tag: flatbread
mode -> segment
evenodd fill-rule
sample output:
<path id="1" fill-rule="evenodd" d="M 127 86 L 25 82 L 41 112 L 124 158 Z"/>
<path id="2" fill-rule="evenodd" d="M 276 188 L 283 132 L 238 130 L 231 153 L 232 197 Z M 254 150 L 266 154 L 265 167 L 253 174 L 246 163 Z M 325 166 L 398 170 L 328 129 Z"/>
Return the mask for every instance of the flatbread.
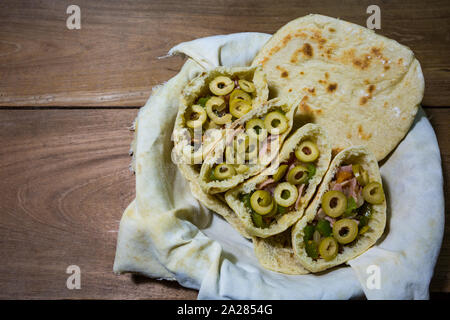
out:
<path id="1" fill-rule="evenodd" d="M 306 254 L 305 248 L 303 240 L 304 233 L 303 231 L 308 222 L 313 220 L 321 204 L 322 195 L 329 190 L 329 185 L 336 173 L 339 167 L 344 164 L 361 164 L 368 173 L 370 183 L 374 181 L 382 184 L 378 164 L 374 155 L 365 147 L 350 147 L 340 152 L 333 160 L 313 200 L 306 210 L 304 217 L 297 222 L 293 228 L 292 233 L 292 242 L 294 251 L 299 258 L 301 264 L 307 269 L 312 272 L 318 272 L 346 262 L 367 251 L 383 234 L 386 222 L 386 199 L 380 204 L 372 204 L 372 216 L 368 223 L 369 230 L 363 234 L 350 244 L 343 246 L 343 250 L 331 261 L 326 261 L 323 259 L 314 260 Z"/>
<path id="2" fill-rule="evenodd" d="M 254 252 L 260 264 L 266 269 L 286 274 L 291 274 L 296 275 L 309 273 L 309 271 L 303 267 L 298 258 L 294 253 L 291 241 L 291 227 L 285 231 L 281 233 L 264 239 L 264 238 L 253 237 Z"/>
<path id="3" fill-rule="evenodd" d="M 225 195 L 225 199 L 228 204 L 241 220 L 250 235 L 265 238 L 282 232 L 298 221 L 302 216 L 310 200 L 313 196 L 316 190 L 327 170 L 331 159 L 331 149 L 326 132 L 320 126 L 313 124 L 307 124 L 296 131 L 286 140 L 279 154 L 279 161 L 274 163 L 260 174 L 249 180 L 239 186 L 228 191 Z M 275 216 L 275 221 L 270 224 L 268 228 L 261 228 L 254 225 L 250 211 L 239 198 L 241 193 L 249 193 L 256 189 L 257 185 L 267 180 L 277 169 L 280 163 L 288 160 L 291 154 L 301 142 L 307 140 L 313 141 L 317 146 L 320 152 L 319 158 L 316 161 L 316 173 L 309 181 L 298 210 L 288 212 L 280 216 Z"/>
<path id="4" fill-rule="evenodd" d="M 378 161 L 386 157 L 402 139 L 408 131 L 413 121 L 424 93 L 424 80 L 420 65 L 409 48 L 395 41 L 379 35 L 364 27 L 334 18 L 313 14 L 293 20 L 278 30 L 259 52 L 252 64 L 261 65 L 267 75 L 270 91 L 269 98 L 280 97 L 301 100 L 298 111 L 305 122 L 318 123 L 327 129 L 335 154 L 342 149 L 356 145 L 366 145 L 375 155 Z"/>

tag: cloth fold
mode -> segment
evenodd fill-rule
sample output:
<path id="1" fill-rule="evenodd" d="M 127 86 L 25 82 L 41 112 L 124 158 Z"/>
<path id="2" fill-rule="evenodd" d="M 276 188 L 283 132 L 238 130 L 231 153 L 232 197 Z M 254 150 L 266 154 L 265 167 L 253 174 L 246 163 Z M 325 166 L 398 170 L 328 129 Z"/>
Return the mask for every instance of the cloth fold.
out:
<path id="1" fill-rule="evenodd" d="M 178 100 L 183 87 L 192 79 L 206 69 L 218 66 L 240 66 L 249 65 L 256 54 L 271 35 L 256 33 L 241 33 L 200 39 L 179 44 L 169 51 L 169 55 L 182 54 L 189 57 L 180 72 L 166 83 L 155 88 L 146 104 L 138 113 L 134 146 L 136 179 L 136 198 L 125 211 L 120 223 L 114 269 L 115 273 L 134 272 L 158 279 L 176 280 L 183 286 L 199 290 L 198 299 L 349 299 L 365 294 L 368 299 L 428 299 L 428 287 L 443 237 L 444 217 L 443 181 L 439 150 L 433 130 L 423 111 L 419 113 L 413 126 L 404 140 L 382 166 L 381 171 L 388 199 L 388 224 L 386 233 L 377 245 L 344 266 L 323 273 L 297 276 L 280 274 L 263 269 L 258 263 L 253 251 L 252 243 L 244 238 L 220 217 L 211 213 L 193 197 L 189 190 L 189 186 L 171 159 L 172 144 L 171 134 L 178 109 Z"/>

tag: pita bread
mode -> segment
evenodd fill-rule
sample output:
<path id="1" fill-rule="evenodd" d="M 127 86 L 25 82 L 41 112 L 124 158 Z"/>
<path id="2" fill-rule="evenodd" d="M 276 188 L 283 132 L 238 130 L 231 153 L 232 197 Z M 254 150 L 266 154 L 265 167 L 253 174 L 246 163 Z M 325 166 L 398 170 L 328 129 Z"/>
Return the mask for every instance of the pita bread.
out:
<path id="1" fill-rule="evenodd" d="M 303 267 L 298 258 L 294 253 L 291 241 L 291 228 L 281 233 L 264 239 L 264 238 L 253 237 L 254 252 L 260 264 L 266 269 L 286 274 L 291 274 L 296 275 L 309 273 L 309 271 Z"/>
<path id="2" fill-rule="evenodd" d="M 305 216 L 296 223 L 292 231 L 292 242 L 294 251 L 299 258 L 301 264 L 307 269 L 312 272 L 319 272 L 346 262 L 365 252 L 380 238 L 384 231 L 386 220 L 386 199 L 380 204 L 371 204 L 372 216 L 368 222 L 369 230 L 363 234 L 359 235 L 352 243 L 342 246 L 342 250 L 332 261 L 327 261 L 321 258 L 315 260 L 308 256 L 305 250 L 305 246 L 303 240 L 304 234 L 303 230 L 307 223 L 313 220 L 321 204 L 322 197 L 329 189 L 329 185 L 336 173 L 339 167 L 344 164 L 360 164 L 367 171 L 370 183 L 374 181 L 382 184 L 378 164 L 374 155 L 365 147 L 350 147 L 340 152 L 333 160 L 313 200 L 306 210 Z"/>
<path id="3" fill-rule="evenodd" d="M 420 65 L 409 48 L 358 25 L 333 18 L 315 14 L 302 17 L 290 22 L 277 31 L 260 51 L 253 61 L 253 65 L 262 65 L 264 71 L 267 75 L 270 91 L 269 98 L 280 97 L 301 100 L 298 111 L 305 122 L 317 123 L 327 129 L 335 154 L 342 149 L 355 145 L 363 145 L 369 148 L 379 161 L 386 157 L 402 139 L 410 128 L 424 94 L 424 80 Z"/>

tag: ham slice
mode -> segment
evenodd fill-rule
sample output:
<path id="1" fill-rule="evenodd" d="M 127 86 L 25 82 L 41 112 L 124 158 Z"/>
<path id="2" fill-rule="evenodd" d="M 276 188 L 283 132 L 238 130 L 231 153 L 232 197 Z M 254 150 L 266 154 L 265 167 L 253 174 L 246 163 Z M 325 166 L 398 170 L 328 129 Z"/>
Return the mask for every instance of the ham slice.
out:
<path id="1" fill-rule="evenodd" d="M 353 172 L 352 170 L 352 166 L 351 164 L 346 166 L 341 166 L 339 169 L 339 171 L 352 172 Z"/>
<path id="2" fill-rule="evenodd" d="M 262 182 L 256 186 L 256 189 L 262 189 L 268 185 L 269 185 L 274 182 L 275 182 L 274 179 L 270 178 Z"/>

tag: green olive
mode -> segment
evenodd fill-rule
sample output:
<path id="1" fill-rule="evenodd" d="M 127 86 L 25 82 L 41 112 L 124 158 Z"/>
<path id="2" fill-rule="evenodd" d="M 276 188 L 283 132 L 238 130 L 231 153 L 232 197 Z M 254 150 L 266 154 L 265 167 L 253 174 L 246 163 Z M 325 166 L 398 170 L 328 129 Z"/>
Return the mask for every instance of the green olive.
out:
<path id="1" fill-rule="evenodd" d="M 369 181 L 368 174 L 366 170 L 364 170 L 362 166 L 358 164 L 353 164 L 352 167 L 352 171 L 358 182 L 361 186 L 366 186 Z"/>
<path id="2" fill-rule="evenodd" d="M 272 179 L 276 182 L 282 179 L 286 172 L 288 168 L 288 165 L 286 164 L 282 165 L 280 165 L 275 173 L 274 175 L 273 173 Z"/>
<path id="3" fill-rule="evenodd" d="M 384 192 L 382 187 L 380 183 L 376 182 L 371 182 L 363 188 L 362 193 L 364 199 L 368 202 L 372 204 L 381 204 L 384 200 Z"/>
<path id="4" fill-rule="evenodd" d="M 288 128 L 289 124 L 287 119 L 282 113 L 277 111 L 273 111 L 273 112 L 268 113 L 264 119 L 264 123 L 265 127 L 269 133 L 274 134 L 281 134 L 285 132 Z"/>
<path id="5" fill-rule="evenodd" d="M 194 129 L 195 128 L 200 127 L 205 123 L 207 119 L 207 115 L 205 109 L 199 105 L 193 105 L 190 109 L 186 114 L 186 123 L 187 127 Z"/>
<path id="6" fill-rule="evenodd" d="M 292 205 L 296 202 L 298 196 L 298 192 L 297 188 L 293 185 L 287 182 L 284 182 L 277 185 L 274 191 L 274 197 L 276 202 L 280 205 L 284 207 L 288 207 Z"/>
<path id="7" fill-rule="evenodd" d="M 209 87 L 211 92 L 216 95 L 226 95 L 231 92 L 234 88 L 234 81 L 229 78 L 230 77 L 222 76 L 218 76 L 210 82 Z"/>
<path id="8" fill-rule="evenodd" d="M 296 149 L 295 154 L 298 160 L 304 162 L 312 162 L 316 160 L 319 156 L 320 152 L 317 146 L 314 142 L 310 141 L 303 141 Z"/>
<path id="9" fill-rule="evenodd" d="M 231 100 L 229 108 L 230 112 L 234 117 L 239 118 L 240 118 L 246 114 L 252 109 L 252 104 L 244 100 L 236 99 L 232 101 Z"/>
<path id="10" fill-rule="evenodd" d="M 329 261 L 333 259 L 337 256 L 338 252 L 339 246 L 336 240 L 332 237 L 327 237 L 322 239 L 319 245 L 319 253 L 321 257 L 327 261 Z"/>
<path id="11" fill-rule="evenodd" d="M 253 93 L 255 90 L 255 86 L 252 82 L 245 80 L 239 80 L 238 83 L 240 88 L 244 91 L 248 93 Z"/>
<path id="12" fill-rule="evenodd" d="M 211 97 L 206 103 L 206 111 L 210 119 L 215 123 L 221 125 L 231 122 L 232 118 L 232 115 L 228 113 L 224 113 L 221 117 L 214 111 L 222 111 L 226 108 L 226 104 L 223 98 L 219 97 Z"/>
<path id="13" fill-rule="evenodd" d="M 250 203 L 253 210 L 260 215 L 264 215 L 268 214 L 272 211 L 274 204 L 271 194 L 267 191 L 263 190 L 256 190 L 252 195 L 250 199 Z"/>
<path id="14" fill-rule="evenodd" d="M 240 164 L 236 166 L 235 165 L 235 169 L 237 173 L 242 174 L 248 171 L 249 169 L 248 165 Z"/>
<path id="15" fill-rule="evenodd" d="M 297 165 L 288 172 L 287 179 L 288 182 L 295 185 L 299 184 L 304 183 L 308 180 L 308 173 L 309 173 L 306 167 L 299 165 Z"/>
<path id="16" fill-rule="evenodd" d="M 230 98 L 229 99 L 230 103 L 236 100 L 242 100 L 251 103 L 252 99 L 250 95 L 242 90 L 238 89 L 236 89 L 230 94 Z"/>
<path id="17" fill-rule="evenodd" d="M 246 131 L 248 135 L 252 138 L 262 141 L 267 138 L 267 130 L 265 129 L 264 122 L 260 119 L 252 119 L 248 121 L 247 121 L 245 125 Z"/>
<path id="18" fill-rule="evenodd" d="M 358 225 L 356 221 L 351 219 L 344 218 L 337 221 L 333 224 L 333 235 L 336 240 L 340 243 L 343 244 L 347 244 L 353 241 L 357 237 L 358 233 Z"/>
<path id="19" fill-rule="evenodd" d="M 214 176 L 219 180 L 223 180 L 231 178 L 236 172 L 233 166 L 229 165 L 230 164 L 221 163 L 216 166 L 214 170 Z"/>
<path id="20" fill-rule="evenodd" d="M 341 216 L 345 211 L 347 207 L 347 199 L 343 192 L 337 191 L 328 191 L 323 195 L 321 203 L 323 209 L 328 216 L 335 218 Z"/>

